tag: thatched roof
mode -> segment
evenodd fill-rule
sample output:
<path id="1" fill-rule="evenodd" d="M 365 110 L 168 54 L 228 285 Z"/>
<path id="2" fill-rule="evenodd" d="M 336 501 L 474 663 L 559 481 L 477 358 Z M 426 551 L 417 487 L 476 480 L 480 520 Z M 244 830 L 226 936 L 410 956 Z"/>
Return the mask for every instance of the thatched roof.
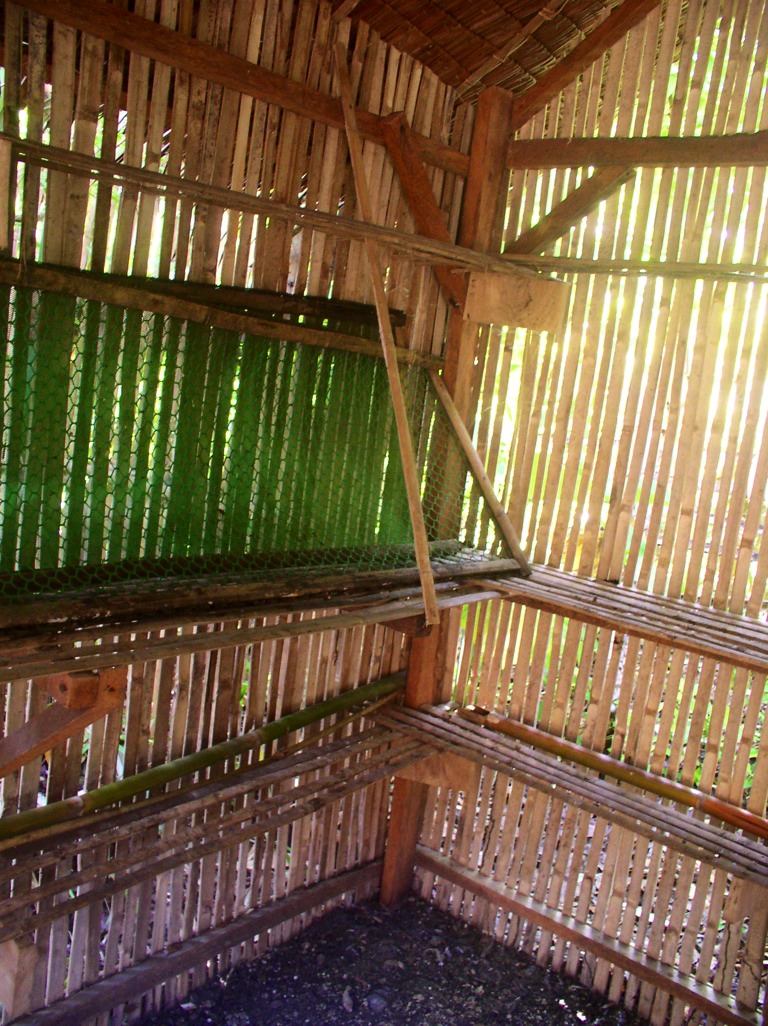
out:
<path id="1" fill-rule="evenodd" d="M 618 4 L 616 0 L 551 0 L 546 5 L 537 0 L 488 0 L 470 2 L 458 0 L 362 0 L 350 10 L 349 0 L 336 0 L 333 6 L 338 12 L 349 11 L 353 20 L 364 20 L 387 42 L 417 59 L 434 71 L 440 78 L 460 91 L 471 90 L 479 83 L 500 85 L 514 92 L 522 92 L 566 54 Z"/>

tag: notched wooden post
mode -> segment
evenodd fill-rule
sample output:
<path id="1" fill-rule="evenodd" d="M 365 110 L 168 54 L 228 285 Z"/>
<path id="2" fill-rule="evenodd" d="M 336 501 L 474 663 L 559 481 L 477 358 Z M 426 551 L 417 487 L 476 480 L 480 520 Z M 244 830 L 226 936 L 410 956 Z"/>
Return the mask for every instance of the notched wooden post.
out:
<path id="1" fill-rule="evenodd" d="M 40 678 L 32 685 L 41 687 L 55 700 L 44 711 L 6 737 L 0 739 L 0 779 L 55 747 L 76 732 L 88 726 L 123 703 L 128 668 L 111 668 L 99 671 L 80 671 L 58 674 Z"/>

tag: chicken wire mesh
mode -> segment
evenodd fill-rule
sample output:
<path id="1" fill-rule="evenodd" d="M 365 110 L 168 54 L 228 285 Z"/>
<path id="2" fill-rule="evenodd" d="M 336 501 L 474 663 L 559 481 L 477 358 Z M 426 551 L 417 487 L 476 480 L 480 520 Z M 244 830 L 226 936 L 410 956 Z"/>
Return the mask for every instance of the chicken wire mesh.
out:
<path id="1" fill-rule="evenodd" d="M 390 570 L 415 566 L 412 531 L 385 366 L 375 357 L 254 337 L 163 315 L 14 286 L 0 292 L 5 344 L 0 355 L 3 389 L 0 527 L 0 598 L 122 582 L 214 575 L 331 574 Z M 449 566 L 507 555 L 502 538 L 482 498 L 424 368 L 412 367 L 402 372 L 432 559 Z"/>

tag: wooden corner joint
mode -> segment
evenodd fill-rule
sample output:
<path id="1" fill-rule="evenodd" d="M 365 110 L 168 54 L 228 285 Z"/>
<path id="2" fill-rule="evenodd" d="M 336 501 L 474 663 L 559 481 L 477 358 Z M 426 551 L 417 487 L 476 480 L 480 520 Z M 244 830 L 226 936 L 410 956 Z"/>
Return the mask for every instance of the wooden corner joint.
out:
<path id="1" fill-rule="evenodd" d="M 96 706 L 107 709 L 117 706 L 123 699 L 127 676 L 127 668 L 111 668 L 102 670 L 91 670 L 71 671 L 38 678 L 35 683 L 60 705 L 68 709 L 88 709 Z"/>

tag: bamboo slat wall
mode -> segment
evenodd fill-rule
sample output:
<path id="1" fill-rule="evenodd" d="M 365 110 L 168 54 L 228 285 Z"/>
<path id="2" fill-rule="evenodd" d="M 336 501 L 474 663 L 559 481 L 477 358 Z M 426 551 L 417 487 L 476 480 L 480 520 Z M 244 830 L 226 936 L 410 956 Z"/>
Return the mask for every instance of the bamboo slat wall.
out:
<path id="1" fill-rule="evenodd" d="M 486 331 L 475 395 L 477 445 L 536 561 L 759 616 L 768 574 L 768 547 L 762 547 L 768 436 L 763 400 L 765 291 L 753 285 L 575 275 L 567 330 L 562 336 Z M 449 669 L 455 651 L 454 693 L 707 789 L 762 814 L 768 792 L 765 678 L 726 665 L 496 600 L 448 615 Z M 4 132 L 350 217 L 353 191 L 341 132 L 58 25 L 9 3 L 5 7 Z M 764 998 L 763 956 L 768 908 L 724 874 L 486 772 L 475 794 L 437 793 L 423 842 L 707 981 L 757 1007 Z M 295 236 L 281 223 L 103 185 L 31 166 L 17 177 L 23 214 L 14 239 L 16 255 L 117 272 L 154 273 L 370 301 L 360 244 L 305 231 Z M 159 761 L 404 665 L 405 646 L 400 634 L 372 627 L 133 666 L 125 708 L 51 753 L 46 785 L 49 801 Z M 764 98 L 768 16 L 755 0 L 670 0 L 521 131 L 524 138 L 745 132 L 768 126 Z M 116 898 L 104 923 L 96 907 L 57 922 L 38 939 L 51 956 L 48 980 L 37 983 L 36 1002 L 47 1001 L 247 908 L 382 852 L 387 789 L 379 785 L 299 824 L 289 839 L 288 828 L 220 859 L 211 856 Z M 328 5 L 310 0 L 204 0 L 195 21 L 192 0 L 141 0 L 139 13 L 197 37 L 330 93 L 332 43 L 350 43 L 352 79 L 361 107 L 383 113 L 405 108 L 415 130 L 467 152 L 473 116 L 434 75 L 365 28 L 333 20 Z M 547 253 L 696 260 L 766 260 L 765 169 L 641 172 Z M 683 1022 L 685 1008 L 570 946 L 438 883 L 435 900 L 653 1017 Z M 386 281 L 391 303 L 409 313 L 408 344 L 439 353 L 447 314 L 432 272 L 402 256 L 390 257 Z M 508 244 L 572 191 L 580 176 L 562 170 L 512 175 Z M 410 230 L 410 217 L 384 148 L 366 142 L 365 154 L 378 223 Z M 8 732 L 42 707 L 42 693 L 23 679 L 0 690 L 0 716 Z M 36 805 L 40 765 L 33 762 L 2 782 L 6 813 Z M 436 193 L 455 233 L 464 182 L 451 173 L 429 167 Z M 168 984 L 167 997 L 182 996 L 190 981 L 186 976 Z M 49 65 L 55 80 L 52 101 L 44 86 Z M 149 919 L 150 896 L 161 913 Z"/>
<path id="2" fill-rule="evenodd" d="M 768 548 L 763 542 L 768 474 L 766 286 L 575 274 L 567 328 L 561 336 L 495 332 L 477 393 L 476 441 L 534 561 L 764 619 Z M 570 619 L 500 602 L 470 608 L 455 680 L 456 700 L 477 703 L 704 789 L 764 816 L 768 789 L 765 676 Z M 748 1008 L 764 1007 L 768 895 L 749 891 L 723 873 L 488 772 L 459 808 L 454 794 L 440 793 L 422 842 L 543 903 L 740 998 Z M 520 139 L 749 132 L 765 128 L 768 15 L 763 4 L 669 1 L 523 129 Z M 768 261 L 765 167 L 749 169 L 643 170 L 545 253 L 618 258 Z M 608 964 L 443 882 L 436 900 L 514 944 L 650 1016 L 654 1023 L 692 1021 L 684 1004 L 611 968 Z M 512 172 L 507 244 L 535 224 L 587 175 L 585 170 Z M 434 879 L 424 874 L 421 893 L 429 895 Z"/>

